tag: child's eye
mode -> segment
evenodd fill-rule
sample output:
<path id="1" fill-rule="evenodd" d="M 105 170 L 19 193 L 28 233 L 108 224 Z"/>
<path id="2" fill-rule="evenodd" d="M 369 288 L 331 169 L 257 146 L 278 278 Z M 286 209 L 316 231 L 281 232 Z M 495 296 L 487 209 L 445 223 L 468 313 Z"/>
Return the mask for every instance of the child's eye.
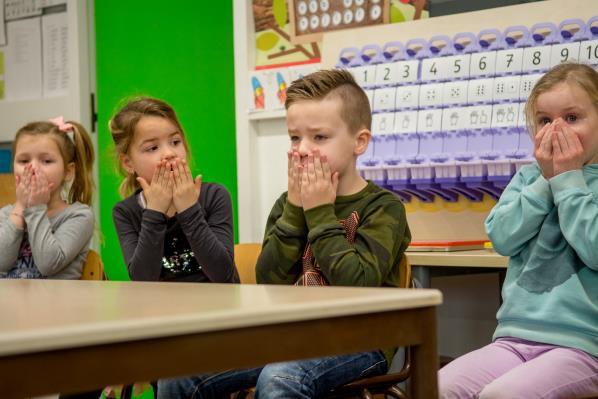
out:
<path id="1" fill-rule="evenodd" d="M 16 163 L 21 164 L 26 164 L 30 161 L 26 159 L 21 159 L 16 161 L 18 162 Z"/>
<path id="2" fill-rule="evenodd" d="M 576 115 L 570 114 L 565 117 L 565 121 L 569 123 L 573 123 L 574 122 L 578 119 Z"/>
<path id="3" fill-rule="evenodd" d="M 539 125 L 542 126 L 551 123 L 551 122 L 550 118 L 544 117 L 543 117 L 538 120 Z"/>
<path id="4" fill-rule="evenodd" d="M 319 134 L 314 137 L 314 139 L 317 141 L 321 141 L 327 139 L 327 136 L 321 135 Z"/>
<path id="5" fill-rule="evenodd" d="M 51 164 L 55 161 L 48 159 L 41 161 L 45 164 Z"/>
<path id="6" fill-rule="evenodd" d="M 290 136 L 290 138 L 291 142 L 295 142 L 299 141 L 299 137 L 297 136 Z"/>
<path id="7" fill-rule="evenodd" d="M 152 146 L 148 147 L 143 151 L 148 152 L 152 152 L 157 150 L 159 148 L 156 146 Z"/>
<path id="8" fill-rule="evenodd" d="M 173 139 L 172 141 L 172 145 L 177 146 L 182 143 L 182 140 L 180 139 Z"/>

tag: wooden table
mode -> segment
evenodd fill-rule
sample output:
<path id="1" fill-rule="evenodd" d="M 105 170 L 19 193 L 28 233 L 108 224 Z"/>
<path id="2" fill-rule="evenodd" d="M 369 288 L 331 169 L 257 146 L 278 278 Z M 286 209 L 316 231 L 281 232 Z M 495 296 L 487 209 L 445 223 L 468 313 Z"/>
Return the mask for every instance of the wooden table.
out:
<path id="1" fill-rule="evenodd" d="M 422 252 L 416 251 L 407 253 L 409 260 L 412 265 L 423 266 L 456 267 L 494 268 L 507 268 L 508 257 L 505 257 L 491 250 L 484 250 L 453 251 L 453 252 L 428 251 Z"/>
<path id="2" fill-rule="evenodd" d="M 439 276 L 471 274 L 480 273 L 498 273 L 498 282 L 501 287 L 504 280 L 509 257 L 505 257 L 491 250 L 483 250 L 476 250 L 445 252 L 435 251 L 419 251 L 407 252 L 408 258 L 413 268 L 413 276 L 420 282 L 423 287 L 429 288 L 431 285 L 431 278 Z"/>
<path id="3" fill-rule="evenodd" d="M 33 280 L 0 280 L 0 390 L 4 399 L 59 392 L 68 393 L 119 383 L 148 380 L 235 368 L 256 366 L 271 362 L 338 354 L 411 344 L 414 350 L 412 382 L 414 398 L 435 398 L 437 394 L 436 306 L 443 301 L 438 290 L 421 290 L 338 287 L 308 287 L 245 285 Z"/>

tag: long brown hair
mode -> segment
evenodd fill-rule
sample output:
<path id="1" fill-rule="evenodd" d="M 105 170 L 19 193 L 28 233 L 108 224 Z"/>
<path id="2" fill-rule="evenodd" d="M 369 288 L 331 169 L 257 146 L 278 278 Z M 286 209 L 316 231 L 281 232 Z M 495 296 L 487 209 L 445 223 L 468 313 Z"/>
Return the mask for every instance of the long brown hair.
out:
<path id="1" fill-rule="evenodd" d="M 51 122 L 41 121 L 39 122 L 32 122 L 27 124 L 18 130 L 13 145 L 13 154 L 15 154 L 18 141 L 22 136 L 27 135 L 35 136 L 44 135 L 49 135 L 57 144 L 63 160 L 65 171 L 70 163 L 74 163 L 75 169 L 74 177 L 67 196 L 67 202 L 72 203 L 77 201 L 91 206 L 94 186 L 92 175 L 92 171 L 94 159 L 94 149 L 90 136 L 82 125 L 73 121 L 66 122 L 72 126 L 72 141 L 64 131 L 60 130 L 58 126 Z"/>
<path id="2" fill-rule="evenodd" d="M 115 151 L 118 159 L 123 155 L 127 155 L 134 137 L 136 127 L 139 121 L 145 116 L 156 116 L 165 118 L 174 124 L 181 136 L 185 147 L 189 154 L 188 147 L 184 132 L 174 110 L 170 105 L 163 101 L 155 98 L 147 97 L 140 97 L 129 100 L 116 114 L 109 122 L 109 127 L 115 146 Z M 139 188 L 135 173 L 129 173 L 121 167 L 119 162 L 119 171 L 125 178 L 118 189 L 122 197 L 126 197 Z"/>

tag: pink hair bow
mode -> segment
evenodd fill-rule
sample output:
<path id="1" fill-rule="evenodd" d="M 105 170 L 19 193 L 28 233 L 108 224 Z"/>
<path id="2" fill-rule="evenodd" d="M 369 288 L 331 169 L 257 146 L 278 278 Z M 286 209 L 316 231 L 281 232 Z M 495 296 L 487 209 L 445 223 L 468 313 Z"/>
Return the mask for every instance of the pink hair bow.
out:
<path id="1" fill-rule="evenodd" d="M 64 121 L 64 117 L 63 116 L 59 116 L 48 120 L 57 126 L 61 131 L 66 133 L 67 132 L 73 130 L 73 125 Z"/>
<path id="2" fill-rule="evenodd" d="M 74 139 L 73 134 L 74 126 L 71 124 L 64 121 L 64 117 L 63 116 L 59 116 L 54 118 L 49 119 L 49 123 L 50 122 L 56 125 L 61 132 L 65 133 L 65 134 L 74 144 Z"/>

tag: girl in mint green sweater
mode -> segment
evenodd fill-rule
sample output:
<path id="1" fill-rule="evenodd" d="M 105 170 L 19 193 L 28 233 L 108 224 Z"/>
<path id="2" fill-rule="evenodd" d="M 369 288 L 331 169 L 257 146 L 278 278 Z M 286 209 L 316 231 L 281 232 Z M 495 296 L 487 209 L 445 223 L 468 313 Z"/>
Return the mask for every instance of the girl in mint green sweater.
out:
<path id="1" fill-rule="evenodd" d="M 486 220 L 486 229 L 497 252 L 510 258 L 502 293 L 503 303 L 497 314 L 498 324 L 491 344 L 457 359 L 439 372 L 440 398 L 564 398 L 598 397 L 598 73 L 589 66 L 578 64 L 562 64 L 552 69 L 538 81 L 527 102 L 526 115 L 534 141 L 536 162 L 519 170 Z"/>

